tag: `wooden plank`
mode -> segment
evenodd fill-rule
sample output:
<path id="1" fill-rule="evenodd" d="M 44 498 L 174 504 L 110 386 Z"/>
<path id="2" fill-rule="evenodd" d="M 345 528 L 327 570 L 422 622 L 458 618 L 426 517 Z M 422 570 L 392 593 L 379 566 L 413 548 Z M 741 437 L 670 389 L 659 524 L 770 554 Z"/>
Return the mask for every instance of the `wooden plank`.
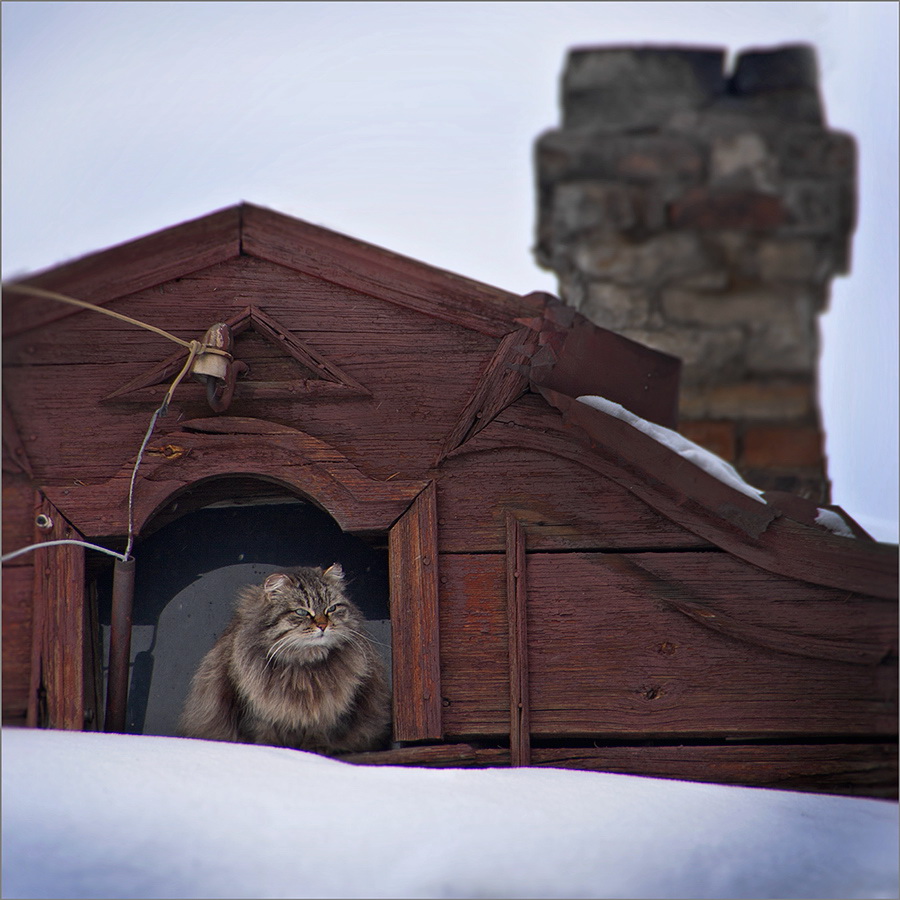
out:
<path id="1" fill-rule="evenodd" d="M 441 509 L 440 544 L 442 552 L 505 551 L 505 512 L 512 511 L 528 528 L 529 550 L 641 549 L 702 549 L 711 545 L 654 510 L 621 485 L 576 461 L 532 449 L 498 447 L 489 452 L 457 455 L 441 464 L 438 494 Z"/>
<path id="2" fill-rule="evenodd" d="M 97 314 L 57 302 L 16 295 L 12 288 L 19 283 L 63 293 L 99 305 L 117 297 L 136 292 L 236 256 L 240 253 L 240 207 L 230 207 L 113 247 L 4 285 L 3 322 L 4 337 L 20 334 L 45 324 L 74 316 L 93 319 Z"/>
<path id="3" fill-rule="evenodd" d="M 392 651 L 394 710 L 394 739 L 398 741 L 419 741 L 440 739 L 442 735 L 441 708 L 441 678 L 439 658 L 438 571 L 436 491 L 433 482 L 421 492 L 389 532 L 389 560 L 391 595 Z"/>
<path id="4" fill-rule="evenodd" d="M 23 443 L 19 435 L 18 427 L 10 409 L 4 392 L 2 399 L 2 445 L 3 449 L 2 466 L 4 472 L 20 473 L 33 478 L 33 473 L 29 459 Z"/>
<path id="5" fill-rule="evenodd" d="M 618 738 L 686 737 L 713 739 L 735 736 L 795 739 L 799 736 L 896 734 L 896 656 L 890 655 L 881 664 L 851 663 L 819 651 L 831 639 L 843 654 L 853 645 L 889 647 L 897 629 L 894 604 L 772 576 L 719 552 L 631 554 L 666 584 L 637 579 L 614 564 L 620 555 L 601 553 L 531 553 L 527 555 L 531 738 L 572 736 Z M 445 732 L 455 738 L 500 737 L 508 733 L 507 619 L 502 601 L 505 571 L 503 554 L 442 554 L 441 656 Z M 682 591 L 746 626 L 753 641 L 711 629 L 672 605 L 667 583 L 681 584 Z M 760 644 L 759 631 L 768 629 L 782 648 Z"/>
<path id="6" fill-rule="evenodd" d="M 686 746 L 631 746 L 588 748 L 533 748 L 533 766 L 587 770 L 702 782 L 731 784 L 776 789 L 896 799 L 898 795 L 897 768 L 897 743 L 871 743 L 785 744 Z"/>
<path id="7" fill-rule="evenodd" d="M 495 337 L 501 337 L 509 331 L 516 317 L 537 314 L 541 306 L 512 294 L 334 232 L 245 203 L 243 210 L 243 252 L 379 298 L 394 304 Z"/>
<path id="8" fill-rule="evenodd" d="M 84 725 L 84 673 L 83 669 L 85 572 L 84 567 L 84 548 L 80 546 L 58 545 L 35 550 L 34 575 L 34 617 L 31 690 L 28 724 L 67 730 L 81 730 Z M 43 515 L 52 520 L 51 528 L 36 530 L 35 540 L 83 539 L 53 504 L 38 495 L 35 510 L 36 516 Z M 43 708 L 38 708 L 38 695 L 43 697 Z"/>
<path id="9" fill-rule="evenodd" d="M 713 601 L 708 610 L 713 617 L 720 612 L 751 627 L 753 642 L 737 632 L 722 634 L 667 605 L 665 591 L 609 564 L 608 554 L 528 555 L 532 733 L 603 734 L 620 737 L 631 735 L 759 736 L 896 734 L 896 656 L 891 654 L 880 665 L 863 658 L 860 664 L 807 655 L 806 635 L 845 642 L 855 634 L 871 632 L 889 653 L 898 614 L 893 604 L 812 588 L 806 583 L 773 578 L 722 554 L 638 554 L 646 566 L 665 567 L 668 581 L 680 584 L 685 593 Z M 800 655 L 791 646 L 762 646 L 757 637 L 760 630 L 771 630 L 783 643 L 791 633 L 799 633 Z M 566 633 L 565 654 L 547 636 Z"/>
<path id="10" fill-rule="evenodd" d="M 26 558 L 27 564 L 15 566 L 4 565 L 2 573 L 2 709 L 2 720 L 4 725 L 24 725 L 26 719 L 31 672 L 32 620 L 32 595 L 34 572 L 31 558 Z"/>
<path id="11" fill-rule="evenodd" d="M 512 767 L 530 766 L 530 719 L 527 606 L 526 552 L 525 530 L 514 514 L 506 513 L 506 605 L 508 628 L 508 648 L 510 715 L 510 750 Z"/>
<path id="12" fill-rule="evenodd" d="M 34 524 L 33 520 L 34 490 L 29 478 L 23 475 L 4 472 L 2 479 L 2 552 L 7 553 L 32 544 Z M 27 554 L 8 561 L 3 567 L 28 566 L 33 565 L 33 560 Z"/>
<path id="13" fill-rule="evenodd" d="M 487 554 L 441 554 L 440 655 L 444 731 L 460 739 L 485 735 L 506 738 L 509 733 L 509 666 L 508 661 L 509 629 L 505 606 L 506 576 L 505 553 Z"/>

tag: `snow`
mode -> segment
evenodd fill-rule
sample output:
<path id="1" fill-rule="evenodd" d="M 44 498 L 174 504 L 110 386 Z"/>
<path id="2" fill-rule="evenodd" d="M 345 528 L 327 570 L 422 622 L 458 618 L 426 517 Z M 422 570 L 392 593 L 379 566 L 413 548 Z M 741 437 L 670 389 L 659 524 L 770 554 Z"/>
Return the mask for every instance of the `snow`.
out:
<path id="1" fill-rule="evenodd" d="M 762 491 L 748 484 L 729 463 L 675 431 L 644 419 L 631 412 L 619 404 L 602 397 L 585 395 L 577 397 L 578 401 L 624 421 L 669 448 L 682 457 L 734 489 L 762 503 L 766 502 L 762 497 Z"/>
<path id="2" fill-rule="evenodd" d="M 855 534 L 840 514 L 836 512 L 829 510 L 817 508 L 817 514 L 814 522 L 835 534 L 844 537 L 855 538 Z"/>
<path id="3" fill-rule="evenodd" d="M 885 898 L 898 896 L 898 806 L 886 801 L 701 784 L 589 772 L 542 769 L 438 770 L 355 766 L 292 750 L 161 737 L 14 729 L 3 730 L 3 897 L 210 897 L 425 897 L 657 897 L 800 897 Z"/>

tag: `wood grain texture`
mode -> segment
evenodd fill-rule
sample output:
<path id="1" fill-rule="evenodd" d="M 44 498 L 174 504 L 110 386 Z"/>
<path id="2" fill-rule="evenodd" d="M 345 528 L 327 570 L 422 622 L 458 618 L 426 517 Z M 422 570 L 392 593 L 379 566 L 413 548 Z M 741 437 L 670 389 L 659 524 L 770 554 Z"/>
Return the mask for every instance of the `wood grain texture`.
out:
<path id="1" fill-rule="evenodd" d="M 28 724 L 67 730 L 81 730 L 84 726 L 84 705 L 85 675 L 83 667 L 85 571 L 83 546 L 59 545 L 36 549 L 34 565 L 34 615 Z M 35 515 L 44 515 L 52 519 L 52 528 L 35 532 L 35 540 L 83 539 L 52 503 L 40 496 L 35 507 Z"/>
<path id="2" fill-rule="evenodd" d="M 251 328 L 236 337 L 235 356 L 246 355 L 252 371 L 238 381 L 229 414 L 262 418 L 296 427 L 337 447 L 361 469 L 383 479 L 399 474 L 428 479 L 433 460 L 496 347 L 494 339 L 259 260 L 239 258 L 114 302 L 115 309 L 171 331 L 184 339 L 199 338 L 212 323 L 254 307 L 275 321 L 309 350 L 371 393 L 367 397 L 315 375 Z M 161 401 L 169 382 L 100 403 L 122 387 L 141 378 L 172 356 L 171 345 L 157 336 L 96 315 L 76 316 L 4 342 L 4 379 L 11 408 L 40 485 L 106 482 L 135 455 L 151 414 Z M 176 428 L 178 418 L 210 417 L 204 387 L 189 378 L 178 387 L 169 415 L 159 423 L 160 433 Z M 90 422 L 89 435 L 103 435 L 102 440 L 71 439 L 71 421 Z"/>
<path id="3" fill-rule="evenodd" d="M 879 665 L 857 664 L 785 652 L 745 640 L 746 635 L 716 632 L 670 607 L 663 592 L 646 583 L 636 588 L 632 575 L 608 564 L 606 554 L 528 555 L 532 734 L 558 732 L 616 735 L 693 734 L 698 736 L 889 735 L 897 733 L 896 656 Z M 638 554 L 638 558 L 689 593 L 709 600 L 713 616 L 719 611 L 760 631 L 773 631 L 783 640 L 793 632 L 826 636 L 869 629 L 882 635 L 889 648 L 897 612 L 893 604 L 817 591 L 804 583 L 774 578 L 725 554 Z M 566 638 L 562 653 L 556 635 Z"/>
<path id="4" fill-rule="evenodd" d="M 564 748 L 534 748 L 532 765 L 556 768 L 578 769 L 702 782 L 730 784 L 788 790 L 897 799 L 897 743 L 789 744 L 644 747 Z"/>
<path id="5" fill-rule="evenodd" d="M 284 426 L 238 417 L 220 417 L 183 423 L 186 430 L 167 433 L 164 440 L 149 442 L 135 485 L 134 518 L 136 532 L 180 492 L 202 480 L 239 475 L 256 476 L 280 484 L 314 500 L 326 509 L 344 530 L 352 532 L 384 531 L 401 515 L 425 484 L 398 479 L 383 481 L 367 477 L 334 448 L 306 434 Z M 75 517 L 78 527 L 89 535 L 113 535 L 127 532 L 128 493 L 133 464 L 128 464 L 105 484 L 45 487 L 46 494 Z M 201 430 L 209 422 L 209 430 Z"/>
<path id="6" fill-rule="evenodd" d="M 417 497 L 389 533 L 390 609 L 392 628 L 392 648 L 394 715 L 394 741 L 419 741 L 440 739 L 442 735 L 441 708 L 441 676 L 439 660 L 438 569 L 436 491 L 431 483 Z"/>
<path id="7" fill-rule="evenodd" d="M 236 256 L 240 253 L 240 208 L 231 207 L 80 258 L 69 263 L 12 282 L 25 284 L 65 294 L 99 305 L 117 297 L 136 292 Z M 17 295 L 10 289 L 4 292 L 3 315 L 3 334 L 9 337 L 64 318 L 91 318 L 97 314 L 56 302 Z"/>
<path id="8" fill-rule="evenodd" d="M 455 456 L 441 464 L 438 491 L 440 506 L 440 543 L 442 552 L 505 551 L 505 514 L 512 511 L 527 529 L 530 550 L 641 549 L 702 549 L 712 545 L 661 515 L 616 482 L 586 466 L 581 460 L 571 460 L 538 450 L 513 447 L 497 447 L 486 451 Z M 510 442 L 519 439 L 513 427 Z"/>
<path id="9" fill-rule="evenodd" d="M 427 265 L 423 263 L 328 230 L 251 205 L 243 205 L 242 242 L 243 252 L 385 300 L 393 304 L 418 311 L 432 317 L 492 336 L 501 337 L 508 332 L 516 316 L 533 315 L 539 311 L 539 307 L 514 294 Z"/>
<path id="10" fill-rule="evenodd" d="M 809 640 L 869 640 L 867 634 L 881 635 L 889 648 L 897 613 L 893 604 L 779 578 L 719 552 L 630 554 L 664 583 L 642 580 L 616 566 L 617 553 L 529 553 L 527 557 L 531 734 L 535 736 L 671 737 L 722 738 L 729 736 L 791 738 L 799 736 L 892 735 L 897 731 L 896 657 L 891 655 L 878 665 L 807 656 Z M 474 735 L 502 736 L 508 730 L 509 712 L 504 667 L 509 630 L 502 603 L 495 601 L 506 577 L 503 554 L 444 554 L 442 560 L 441 651 L 445 730 L 449 736 L 470 740 Z M 670 583 L 745 627 L 746 633 L 725 634 L 700 623 L 671 605 Z M 770 632 L 783 648 L 760 644 L 759 632 Z M 793 636 L 803 653 L 788 643 Z"/>
<path id="11" fill-rule="evenodd" d="M 27 565 L 4 566 L 2 573 L 2 698 L 2 721 L 4 725 L 24 725 L 26 721 L 30 683 L 32 643 L 32 598 L 34 569 L 29 558 Z"/>
<path id="12" fill-rule="evenodd" d="M 878 743 L 669 745 L 665 746 L 532 747 L 532 765 L 547 768 L 584 770 L 711 783 L 720 783 L 785 790 L 897 799 L 897 743 Z M 419 767 L 492 767 L 511 765 L 511 751 L 500 748 L 484 748 L 470 744 L 444 744 L 346 756 L 343 761 L 364 765 L 389 765 Z"/>
<path id="13" fill-rule="evenodd" d="M 508 629 L 508 645 L 511 766 L 521 767 L 530 765 L 530 716 L 528 646 L 526 548 L 525 529 L 513 513 L 506 513 L 506 606 Z"/>

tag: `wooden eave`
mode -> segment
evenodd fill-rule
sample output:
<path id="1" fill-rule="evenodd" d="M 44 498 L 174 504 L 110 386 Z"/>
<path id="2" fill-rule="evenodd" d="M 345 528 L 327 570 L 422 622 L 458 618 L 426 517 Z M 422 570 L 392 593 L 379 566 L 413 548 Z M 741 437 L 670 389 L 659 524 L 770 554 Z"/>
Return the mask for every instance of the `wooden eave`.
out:
<path id="1" fill-rule="evenodd" d="M 340 234 L 251 204 L 242 203 L 11 282 L 63 293 L 99 305 L 241 256 L 255 257 L 493 337 L 501 337 L 515 327 L 515 317 L 541 314 L 540 300 L 527 299 Z M 4 302 L 4 337 L 10 337 L 84 311 L 49 300 L 19 297 L 10 292 Z"/>
<path id="2" fill-rule="evenodd" d="M 789 495 L 768 494 L 764 505 L 715 478 L 668 447 L 621 420 L 548 388 L 532 384 L 532 388 L 562 415 L 557 427 L 547 427 L 547 422 L 529 422 L 527 417 L 508 409 L 511 422 L 519 415 L 516 443 L 574 460 L 617 482 L 667 518 L 718 547 L 766 571 L 815 584 L 888 599 L 898 598 L 898 548 L 869 540 L 840 537 L 811 523 L 806 501 Z M 487 449 L 497 439 L 485 430 L 460 452 Z"/>

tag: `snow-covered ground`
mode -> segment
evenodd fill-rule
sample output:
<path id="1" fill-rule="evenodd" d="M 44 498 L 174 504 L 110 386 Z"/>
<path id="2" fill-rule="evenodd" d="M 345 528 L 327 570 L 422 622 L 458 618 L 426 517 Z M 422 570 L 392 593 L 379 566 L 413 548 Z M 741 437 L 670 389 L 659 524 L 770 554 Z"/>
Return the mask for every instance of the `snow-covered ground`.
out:
<path id="1" fill-rule="evenodd" d="M 898 805 L 888 802 L 550 769 L 432 770 L 354 766 L 291 750 L 156 737 L 7 729 L 3 730 L 2 893 L 4 897 L 180 898 L 255 897 L 413 897 L 892 898 L 898 896 Z"/>

